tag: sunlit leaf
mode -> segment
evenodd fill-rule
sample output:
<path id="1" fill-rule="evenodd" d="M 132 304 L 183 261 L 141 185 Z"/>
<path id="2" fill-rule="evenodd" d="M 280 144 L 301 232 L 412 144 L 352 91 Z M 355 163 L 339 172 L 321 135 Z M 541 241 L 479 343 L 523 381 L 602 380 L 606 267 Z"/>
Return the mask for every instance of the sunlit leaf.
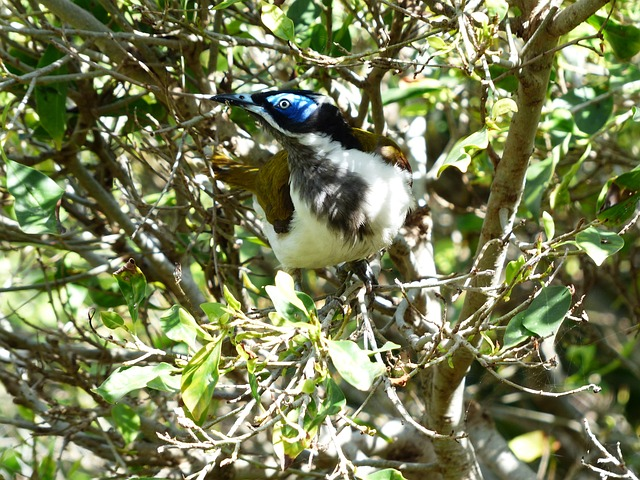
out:
<path id="1" fill-rule="evenodd" d="M 276 5 L 263 1 L 261 5 L 261 18 L 266 27 L 277 37 L 292 42 L 294 41 L 295 30 L 293 21 Z"/>
<path id="2" fill-rule="evenodd" d="M 562 322 L 571 305 L 571 293 L 569 288 L 565 286 L 549 286 L 543 288 L 523 314 L 523 326 L 541 338 L 547 337 L 555 333 Z"/>
<path id="3" fill-rule="evenodd" d="M 177 391 L 178 387 L 177 380 L 180 378 L 175 374 L 180 370 L 167 363 L 160 363 L 156 365 L 142 366 L 120 367 L 115 370 L 100 386 L 93 390 L 110 403 L 114 403 L 130 392 L 147 387 L 163 391 Z"/>
<path id="4" fill-rule="evenodd" d="M 201 424 L 206 420 L 209 409 L 213 399 L 213 393 L 220 374 L 218 369 L 220 360 L 222 343 L 222 336 L 218 339 L 208 343 L 199 350 L 184 368 L 182 376 L 180 389 L 182 399 L 186 408 L 196 423 Z"/>
<path id="5" fill-rule="evenodd" d="M 407 480 L 400 471 L 390 468 L 384 469 L 367 475 L 363 480 Z"/>
<path id="6" fill-rule="evenodd" d="M 277 312 L 286 320 L 292 322 L 309 321 L 311 318 L 311 313 L 315 311 L 315 305 L 312 299 L 307 295 L 301 292 L 295 290 L 293 278 L 283 271 L 279 271 L 276 275 L 276 286 L 269 285 L 265 288 L 274 305 Z"/>
<path id="7" fill-rule="evenodd" d="M 512 452 L 522 461 L 527 463 L 532 462 L 543 456 L 547 452 L 551 449 L 551 451 L 557 451 L 560 446 L 557 442 L 551 443 L 547 435 L 541 430 L 535 430 L 515 437 L 509 441 L 508 445 Z"/>
<path id="8" fill-rule="evenodd" d="M 5 159 L 7 170 L 6 178 L 8 191 L 15 199 L 14 208 L 17 220 L 21 228 L 25 233 L 34 234 L 41 234 L 46 233 L 55 234 L 59 232 L 56 217 L 56 210 L 64 192 L 54 181 L 39 171 L 11 160 Z"/>
<path id="9" fill-rule="evenodd" d="M 523 202 L 532 215 L 537 218 L 540 212 L 543 195 L 547 188 L 554 171 L 556 163 L 553 158 L 549 158 L 532 164 L 527 171 L 526 176 L 526 183 L 523 198 Z"/>
<path id="10" fill-rule="evenodd" d="M 520 271 L 526 262 L 525 257 L 521 255 L 516 259 L 509 262 L 505 268 L 505 283 L 508 285 L 512 283 L 516 279 L 516 275 L 519 274 L 522 279 L 525 273 Z"/>
<path id="11" fill-rule="evenodd" d="M 241 303 L 236 299 L 226 285 L 223 285 L 223 294 L 228 306 L 235 311 L 241 311 L 242 307 Z"/>
<path id="12" fill-rule="evenodd" d="M 567 135 L 562 143 L 555 146 L 552 150 L 552 154 L 547 158 L 538 162 L 531 164 L 526 173 L 526 182 L 523 197 L 523 203 L 534 218 L 539 218 L 543 197 L 548 187 L 557 165 L 561 158 L 565 156 L 570 144 L 571 136 Z"/>
<path id="13" fill-rule="evenodd" d="M 509 98 L 501 98 L 495 102 L 491 110 L 491 117 L 495 120 L 505 115 L 517 112 L 518 108 L 516 103 L 513 99 Z"/>
<path id="14" fill-rule="evenodd" d="M 487 148 L 489 139 L 487 129 L 484 128 L 472 134 L 457 141 L 438 170 L 439 176 L 445 168 L 453 166 L 462 172 L 466 172 L 472 160 L 472 155 L 479 151 Z"/>
<path id="15" fill-rule="evenodd" d="M 311 439 L 307 432 L 299 429 L 303 427 L 297 427 L 298 417 L 300 413 L 300 409 L 293 409 L 288 412 L 286 421 L 283 420 L 276 422 L 273 428 L 272 437 L 272 441 L 274 452 L 279 460 L 280 467 L 283 471 L 287 469 L 297 457 L 309 444 Z"/>
<path id="16" fill-rule="evenodd" d="M 593 260 L 596 265 L 600 265 L 610 256 L 614 254 L 624 246 L 624 239 L 616 233 L 600 230 L 594 227 L 590 227 L 576 235 L 576 244 L 582 250 Z"/>
<path id="17" fill-rule="evenodd" d="M 333 341 L 331 340 L 327 342 L 328 346 L 329 355 L 335 368 L 344 380 L 356 388 L 363 391 L 368 391 L 371 387 L 376 379 L 384 373 L 385 367 L 377 363 L 371 361 L 369 357 L 369 352 L 361 349 L 355 342 L 348 340 L 341 340 Z"/>
<path id="18" fill-rule="evenodd" d="M 640 165 L 631 171 L 624 173 L 613 179 L 607 182 L 600 195 L 597 202 L 598 212 L 598 219 L 603 222 L 612 225 L 616 225 L 625 222 L 631 218 L 635 213 L 637 206 L 640 201 Z"/>
<path id="19" fill-rule="evenodd" d="M 209 321 L 213 325 L 223 325 L 227 324 L 232 314 L 229 307 L 220 303 L 214 302 L 208 302 L 200 305 L 200 307 L 206 315 Z"/>
<path id="20" fill-rule="evenodd" d="M 170 339 L 176 342 L 183 342 L 188 345 L 191 351 L 194 352 L 200 348 L 200 344 L 196 341 L 198 337 L 211 339 L 209 335 L 199 326 L 191 314 L 186 310 L 180 306 L 174 304 L 160 319 L 160 323 L 164 334 Z"/>
<path id="21" fill-rule="evenodd" d="M 543 211 L 541 217 L 541 221 L 545 234 L 547 241 L 553 239 L 555 232 L 555 223 L 553 217 L 547 211 Z"/>
<path id="22" fill-rule="evenodd" d="M 422 98 L 432 93 L 441 91 L 444 87 L 442 83 L 436 79 L 424 78 L 414 84 L 395 88 L 391 88 L 382 92 L 382 100 L 384 105 L 392 104 L 392 103 L 404 101 L 415 98 Z"/>
<path id="23" fill-rule="evenodd" d="M 243 0 L 223 0 L 223 1 L 214 6 L 210 7 L 211 10 L 220 10 L 225 9 L 234 4 L 237 3 L 241 2 Z"/>
<path id="24" fill-rule="evenodd" d="M 556 209 L 562 206 L 569 204 L 571 200 L 569 190 L 571 183 L 576 177 L 583 163 L 589 156 L 592 150 L 591 143 L 587 143 L 585 150 L 578 160 L 572 164 L 568 171 L 562 174 L 560 183 L 557 185 L 551 193 L 549 199 L 550 206 L 552 209 Z"/>
<path id="25" fill-rule="evenodd" d="M 494 15 L 500 22 L 504 19 L 507 14 L 509 9 L 509 3 L 505 0 L 486 0 L 486 6 L 488 14 L 493 17 Z"/>

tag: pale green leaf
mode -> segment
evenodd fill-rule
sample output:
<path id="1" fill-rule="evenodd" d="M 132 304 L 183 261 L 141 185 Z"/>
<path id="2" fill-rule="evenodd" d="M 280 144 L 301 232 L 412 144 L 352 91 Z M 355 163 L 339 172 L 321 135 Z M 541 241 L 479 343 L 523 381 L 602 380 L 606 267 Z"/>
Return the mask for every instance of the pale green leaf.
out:
<path id="1" fill-rule="evenodd" d="M 461 139 L 456 142 L 438 170 L 439 176 L 446 167 L 454 167 L 458 169 L 463 173 L 467 171 L 472 159 L 472 155 L 479 151 L 487 148 L 489 140 L 487 129 L 484 128 L 468 136 Z"/>
<path id="2" fill-rule="evenodd" d="M 370 360 L 368 351 L 362 350 L 355 342 L 348 340 L 341 340 L 333 341 L 329 340 L 328 345 L 329 355 L 335 368 L 344 380 L 356 388 L 363 391 L 368 391 L 372 386 L 374 381 L 385 372 L 385 367 Z"/>
<path id="3" fill-rule="evenodd" d="M 125 395 L 132 391 L 147 387 L 165 391 L 176 391 L 176 382 L 178 369 L 167 363 L 160 363 L 156 365 L 123 367 L 118 368 L 97 388 L 93 390 L 110 403 L 115 403 Z"/>
<path id="4" fill-rule="evenodd" d="M 555 232 L 555 223 L 553 218 L 547 211 L 543 211 L 541 216 L 541 220 L 547 241 L 553 239 Z"/>
<path id="5" fill-rule="evenodd" d="M 182 342 L 189 346 L 192 352 L 199 350 L 200 345 L 197 341 L 197 337 L 204 338 L 210 338 L 208 334 L 200 327 L 188 311 L 178 305 L 173 305 L 160 319 L 160 324 L 165 335 L 170 339 L 176 342 Z"/>
<path id="6" fill-rule="evenodd" d="M 295 28 L 292 20 L 286 16 L 284 12 L 276 5 L 263 1 L 261 9 L 261 19 L 264 24 L 275 36 L 284 40 L 294 42 Z"/>
<path id="7" fill-rule="evenodd" d="M 590 227 L 576 235 L 576 245 L 588 255 L 593 260 L 596 265 L 600 265 L 610 256 L 614 254 L 624 246 L 624 239 L 616 233 L 600 230 L 594 227 Z"/>
<path id="8" fill-rule="evenodd" d="M 214 390 L 219 378 L 219 365 L 221 354 L 222 336 L 214 341 L 208 343 L 200 349 L 184 368 L 181 380 L 181 396 L 186 408 L 196 423 L 201 424 L 205 421 L 211 404 Z"/>
<path id="9" fill-rule="evenodd" d="M 384 469 L 367 475 L 363 480 L 407 480 L 400 471 L 390 468 Z"/>

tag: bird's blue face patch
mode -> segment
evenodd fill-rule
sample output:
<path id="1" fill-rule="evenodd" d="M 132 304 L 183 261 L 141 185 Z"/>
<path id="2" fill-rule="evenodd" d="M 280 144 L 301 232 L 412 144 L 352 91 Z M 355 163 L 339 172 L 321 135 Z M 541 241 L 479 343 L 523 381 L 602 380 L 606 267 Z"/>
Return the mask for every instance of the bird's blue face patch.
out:
<path id="1" fill-rule="evenodd" d="M 284 93 L 279 93 L 269 96 L 266 100 L 273 108 L 277 112 L 281 115 L 287 118 L 290 122 L 300 124 L 304 123 L 319 107 L 318 103 L 311 97 L 288 92 Z"/>

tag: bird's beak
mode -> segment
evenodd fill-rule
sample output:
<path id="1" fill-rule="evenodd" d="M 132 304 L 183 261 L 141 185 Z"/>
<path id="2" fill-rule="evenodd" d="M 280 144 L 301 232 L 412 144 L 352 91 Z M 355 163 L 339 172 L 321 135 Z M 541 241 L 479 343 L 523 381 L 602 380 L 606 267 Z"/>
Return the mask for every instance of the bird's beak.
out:
<path id="1" fill-rule="evenodd" d="M 210 100 L 228 105 L 241 107 L 246 109 L 250 109 L 257 106 L 249 94 L 221 94 L 210 97 Z"/>

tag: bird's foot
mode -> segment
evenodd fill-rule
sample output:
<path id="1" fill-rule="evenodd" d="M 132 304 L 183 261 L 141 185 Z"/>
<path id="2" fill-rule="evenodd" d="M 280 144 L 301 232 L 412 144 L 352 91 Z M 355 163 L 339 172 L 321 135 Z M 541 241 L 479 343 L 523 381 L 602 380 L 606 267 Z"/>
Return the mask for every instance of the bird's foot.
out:
<path id="1" fill-rule="evenodd" d="M 365 287 L 367 295 L 371 295 L 372 293 L 373 287 L 378 285 L 377 279 L 368 261 L 363 259 L 347 263 L 348 268 L 362 281 Z"/>

